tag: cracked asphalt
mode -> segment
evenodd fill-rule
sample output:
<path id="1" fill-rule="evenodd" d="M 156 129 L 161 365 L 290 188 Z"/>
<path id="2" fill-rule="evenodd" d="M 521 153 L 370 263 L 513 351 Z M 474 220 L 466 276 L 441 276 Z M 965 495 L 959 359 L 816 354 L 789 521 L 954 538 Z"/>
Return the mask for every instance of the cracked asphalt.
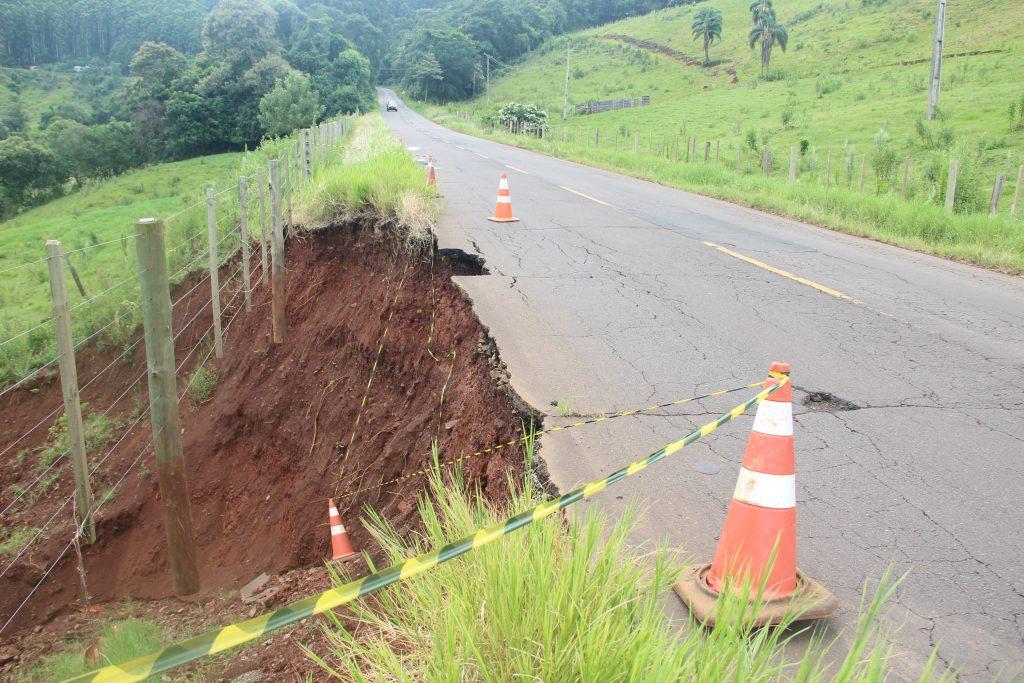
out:
<path id="1" fill-rule="evenodd" d="M 438 226 L 439 245 L 481 255 L 490 274 L 456 278 L 499 347 L 515 390 L 554 424 L 564 419 L 551 404 L 559 400 L 576 414 L 615 411 L 744 384 L 762 378 L 773 359 L 791 362 L 795 387 L 799 565 L 838 595 L 842 608 L 823 628 L 843 640 L 849 637 L 865 585 L 871 590 L 888 566 L 909 573 L 885 615 L 891 629 L 897 678 L 914 678 L 933 647 L 968 680 L 1020 680 L 1024 665 L 1024 281 L 449 131 L 401 106 L 385 119 L 415 155 L 433 154 L 445 210 Z M 633 501 L 647 511 L 633 538 L 649 548 L 664 541 L 698 562 L 710 561 L 752 423 L 749 415 L 678 454 L 604 492 L 592 502 L 614 517 Z M 544 435 L 541 453 L 555 484 L 565 490 L 657 449 L 740 401 L 741 393 L 673 410 Z M 517 223 L 490 223 L 501 172 L 508 173 Z M 673 595 L 665 599 L 671 615 L 686 616 Z M 839 400 L 807 401 L 812 392 L 826 392 Z M 400 99 L 382 89 L 382 99 Z"/>

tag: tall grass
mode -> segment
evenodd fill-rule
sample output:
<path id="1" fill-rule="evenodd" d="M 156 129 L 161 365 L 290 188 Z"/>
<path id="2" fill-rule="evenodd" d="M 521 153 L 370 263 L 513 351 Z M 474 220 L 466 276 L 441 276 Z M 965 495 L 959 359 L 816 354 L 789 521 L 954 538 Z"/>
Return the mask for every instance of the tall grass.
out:
<path id="1" fill-rule="evenodd" d="M 719 602 L 719 625 L 711 631 L 690 623 L 679 631 L 664 618 L 662 595 L 679 573 L 679 556 L 661 547 L 643 559 L 631 556 L 626 541 L 638 513 L 632 506 L 614 525 L 593 509 L 536 524 L 375 596 L 371 603 L 355 603 L 350 615 L 358 625 L 351 633 L 336 619 L 325 630 L 331 647 L 325 656 L 306 651 L 328 674 L 344 680 L 379 681 L 543 680 L 548 681 L 753 681 L 800 680 L 883 681 L 890 655 L 874 622 L 879 610 L 896 586 L 889 575 L 882 577 L 882 586 L 862 607 L 861 618 L 847 652 L 837 655 L 820 637 L 814 637 L 796 661 L 783 654 L 795 631 L 786 627 L 753 629 L 748 604 L 728 597 Z M 506 518 L 539 502 L 532 483 L 510 480 L 511 499 L 502 505 L 489 504 L 457 476 L 444 483 L 436 472 L 419 506 L 424 532 L 410 540 L 373 513 L 369 529 L 391 559 L 396 562 Z M 927 665 L 921 680 L 933 678 L 933 664 Z"/>
<path id="2" fill-rule="evenodd" d="M 433 190 L 426 186 L 424 168 L 413 160 L 399 142 L 391 136 L 379 114 L 369 114 L 356 121 L 342 152 L 342 162 L 325 167 L 312 182 L 302 187 L 296 198 L 296 220 L 307 227 L 339 222 L 359 214 L 370 213 L 395 219 L 420 237 L 426 238 L 427 229 L 436 216 Z"/>

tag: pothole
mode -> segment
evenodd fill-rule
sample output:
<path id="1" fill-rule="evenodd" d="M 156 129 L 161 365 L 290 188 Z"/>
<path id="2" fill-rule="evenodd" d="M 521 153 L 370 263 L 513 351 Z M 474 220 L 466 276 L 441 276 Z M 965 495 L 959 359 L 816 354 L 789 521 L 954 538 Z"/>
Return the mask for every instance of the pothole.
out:
<path id="1" fill-rule="evenodd" d="M 797 393 L 804 393 L 803 398 L 798 402 L 802 405 L 813 411 L 826 412 L 839 412 L 857 410 L 861 407 L 852 402 L 824 391 L 810 391 L 797 389 Z"/>

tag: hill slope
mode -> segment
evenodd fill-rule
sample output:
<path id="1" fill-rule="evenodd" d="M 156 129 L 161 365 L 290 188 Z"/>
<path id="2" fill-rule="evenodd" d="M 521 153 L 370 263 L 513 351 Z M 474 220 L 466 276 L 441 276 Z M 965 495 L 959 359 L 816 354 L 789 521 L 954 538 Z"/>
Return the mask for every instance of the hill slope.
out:
<path id="1" fill-rule="evenodd" d="M 547 110 L 556 126 L 561 111 L 567 46 L 571 51 L 570 103 L 649 94 L 650 106 L 569 118 L 568 124 L 591 137 L 598 127 L 604 136 L 655 135 L 655 145 L 694 138 L 717 141 L 736 158 L 736 146 L 760 148 L 767 144 L 784 166 L 790 145 L 807 145 L 801 167 L 819 170 L 829 150 L 848 183 L 859 173 L 860 154 L 874 152 L 877 137 L 886 138 L 897 159 L 912 155 L 910 194 L 933 199 L 939 194 L 947 156 L 959 157 L 967 171 L 961 175 L 965 202 L 973 210 L 985 209 L 995 173 L 1005 174 L 1011 187 L 1024 150 L 1024 91 L 1018 75 L 1024 71 L 1024 53 L 1012 39 L 1024 32 L 1024 13 L 1010 0 L 962 2 L 948 8 L 940 121 L 922 123 L 935 18 L 933 0 L 840 2 L 789 0 L 775 3 L 779 18 L 789 29 L 788 52 L 774 49 L 768 78 L 760 77 L 759 54 L 746 43 L 751 21 L 747 0 L 718 0 L 659 11 L 553 40 L 492 82 L 491 102 L 495 105 L 509 101 L 536 102 Z M 712 67 L 702 67 L 702 45 L 691 37 L 692 14 L 707 4 L 722 10 L 724 40 L 711 47 Z M 479 112 L 490 110 L 484 97 L 470 105 Z M 868 187 L 875 190 L 871 160 Z"/>

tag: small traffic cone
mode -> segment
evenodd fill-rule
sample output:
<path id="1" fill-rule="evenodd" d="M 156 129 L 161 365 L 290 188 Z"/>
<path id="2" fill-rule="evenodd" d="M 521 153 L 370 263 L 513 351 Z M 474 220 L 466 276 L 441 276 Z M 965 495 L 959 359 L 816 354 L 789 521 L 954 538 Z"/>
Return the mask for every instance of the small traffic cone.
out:
<path id="1" fill-rule="evenodd" d="M 331 535 L 332 549 L 332 560 L 343 560 L 351 558 L 356 555 L 341 519 L 337 508 L 333 499 L 329 499 L 329 519 Z"/>
<path id="2" fill-rule="evenodd" d="M 502 173 L 500 177 L 496 206 L 494 216 L 487 219 L 496 222 L 517 222 L 519 219 L 513 216 L 507 174 Z"/>
<path id="3" fill-rule="evenodd" d="M 791 380 L 759 404 L 737 483 L 712 564 L 690 568 L 675 585 L 674 589 L 698 620 L 711 626 L 715 624 L 718 595 L 728 586 L 732 592 L 749 585 L 748 601 L 761 600 L 753 623 L 758 626 L 779 623 L 789 615 L 795 620 L 817 619 L 832 615 L 838 606 L 836 597 L 796 568 L 795 460 L 792 413 L 792 384 Z M 771 373 L 789 375 L 790 367 L 785 363 L 772 363 Z M 769 387 L 781 381 L 770 374 L 764 386 Z"/>
<path id="4" fill-rule="evenodd" d="M 436 177 L 435 168 L 433 162 L 433 158 L 431 154 L 428 159 L 426 174 L 426 181 L 428 186 L 432 187 L 436 187 Z"/>

